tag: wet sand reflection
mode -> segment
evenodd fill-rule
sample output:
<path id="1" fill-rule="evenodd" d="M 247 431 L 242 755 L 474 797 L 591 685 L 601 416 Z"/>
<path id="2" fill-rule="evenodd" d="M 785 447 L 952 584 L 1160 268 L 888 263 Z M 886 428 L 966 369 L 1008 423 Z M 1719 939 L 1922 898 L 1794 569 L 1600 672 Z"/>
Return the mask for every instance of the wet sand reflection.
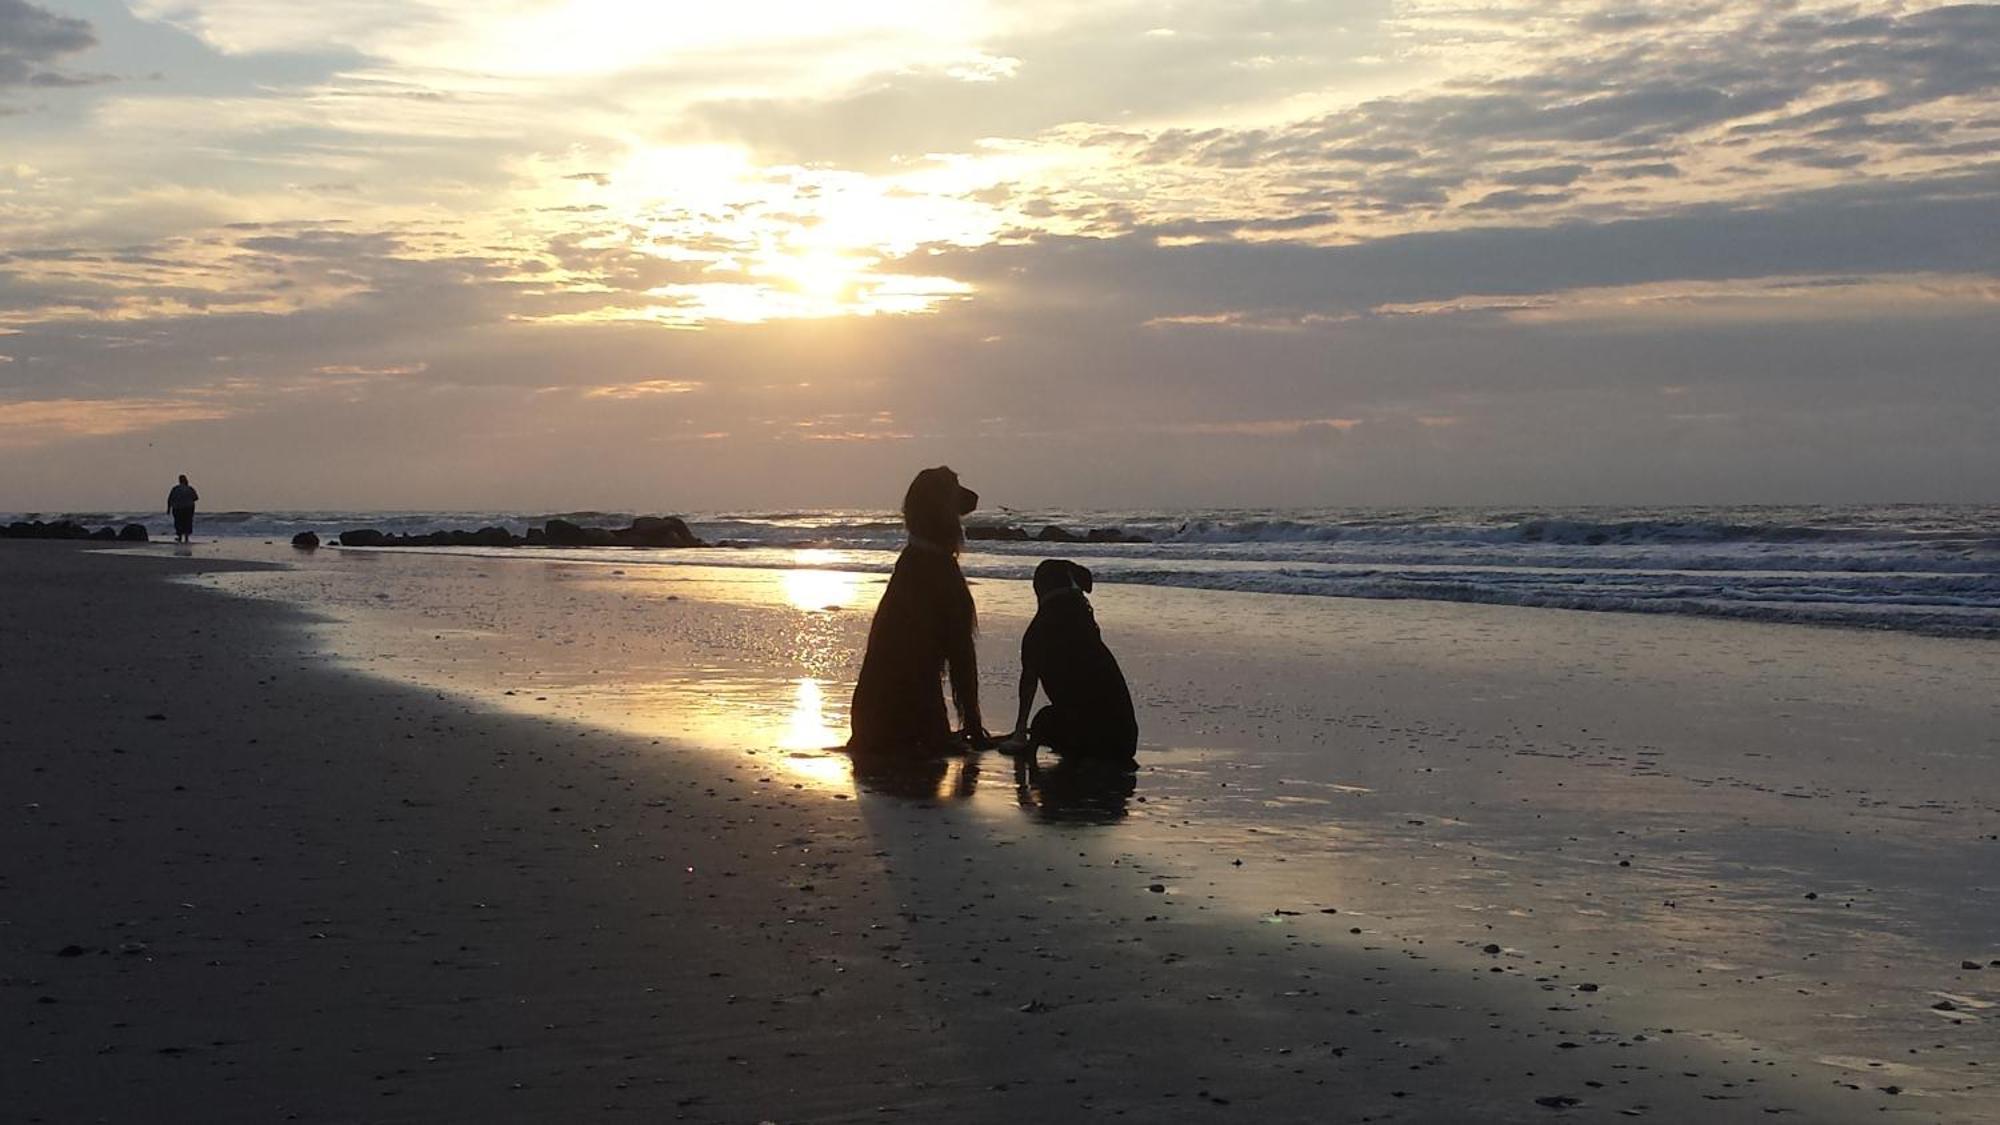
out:
<path id="1" fill-rule="evenodd" d="M 1042 822 L 1087 825 L 1104 825 L 1118 822 L 1128 816 L 1128 803 L 1136 791 L 1137 769 L 1133 763 L 1104 761 L 1086 758 L 1059 759 L 1044 767 L 1032 753 L 1016 758 L 1014 778 L 1018 805 Z"/>
<path id="2" fill-rule="evenodd" d="M 849 753 L 855 784 L 863 790 L 874 794 L 928 802 L 958 802 L 970 799 L 976 791 L 980 772 L 979 755 L 920 755 L 904 753 L 854 750 Z"/>

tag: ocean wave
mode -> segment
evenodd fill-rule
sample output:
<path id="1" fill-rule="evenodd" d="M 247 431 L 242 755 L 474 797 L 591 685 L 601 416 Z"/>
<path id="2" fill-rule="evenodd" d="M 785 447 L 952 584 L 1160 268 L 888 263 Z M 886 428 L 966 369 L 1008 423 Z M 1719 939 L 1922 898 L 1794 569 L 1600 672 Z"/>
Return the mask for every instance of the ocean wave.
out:
<path id="1" fill-rule="evenodd" d="M 1959 638 L 2000 638 L 2000 577 L 1923 579 L 1912 575 L 1839 583 L 1758 575 L 1729 575 L 1726 580 L 1696 581 L 1673 575 L 1591 574 L 1524 575 L 1510 572 L 1456 572 L 1367 571 L 1334 573 L 1278 569 L 1265 571 L 1199 571 L 1132 568 L 1100 572 L 1100 585 L 1125 583 L 1273 594 L 1389 600 L 1433 600 L 1535 608 L 1686 615 L 1787 624 L 1808 624 L 1883 629 Z"/>
<path id="2" fill-rule="evenodd" d="M 1755 523 L 1694 519 L 1655 519 L 1592 520 L 1569 518 L 1533 518 L 1507 523 L 1339 521 L 1256 518 L 1241 520 L 1192 519 L 1161 536 L 1162 541 L 1201 544 L 1258 543 L 1444 544 L 1491 545 L 1532 544 L 1583 546 L 1770 544 L 1914 542 L 2000 551 L 2000 539 L 1991 527 L 1920 528 L 1868 526 L 1817 526 L 1794 523 Z"/>
<path id="3" fill-rule="evenodd" d="M 1051 525 L 1074 532 L 1113 527 L 1154 540 L 1150 543 L 974 542 L 964 558 L 969 575 L 1023 578 L 1036 558 L 1054 555 L 1086 560 L 1103 581 L 1314 596 L 1461 601 L 1534 607 L 1680 614 L 1895 629 L 1955 636 L 2000 637 L 2000 506 L 1906 506 L 1526 509 L 1003 510 L 976 514 L 975 523 L 1005 523 L 1034 534 Z M 694 534 L 735 551 L 619 551 L 620 561 L 796 567 L 798 547 L 826 548 L 833 566 L 886 570 L 903 541 L 902 521 L 892 511 L 851 509 L 687 513 Z M 361 526 L 394 533 L 502 526 L 519 533 L 552 517 L 508 512 L 217 511 L 198 516 L 197 535 L 284 541 L 306 529 L 327 537 Z M 165 513 L 67 513 L 90 527 L 138 522 L 166 532 Z M 555 516 L 585 525 L 623 526 L 632 513 L 588 510 Z M 62 514 L 30 513 L 17 518 L 57 518 Z M 546 557 L 589 557 L 551 550 Z"/>

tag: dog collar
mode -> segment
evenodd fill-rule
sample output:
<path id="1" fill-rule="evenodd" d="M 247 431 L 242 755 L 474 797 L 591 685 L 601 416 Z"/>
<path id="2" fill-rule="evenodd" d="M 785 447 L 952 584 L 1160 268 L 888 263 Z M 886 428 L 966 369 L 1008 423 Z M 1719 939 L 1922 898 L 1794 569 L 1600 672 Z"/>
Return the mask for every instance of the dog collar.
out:
<path id="1" fill-rule="evenodd" d="M 1082 589 L 1073 584 L 1062 588 L 1049 591 L 1038 595 L 1038 604 L 1045 604 L 1053 599 L 1072 594 L 1081 597 L 1085 596 Z"/>

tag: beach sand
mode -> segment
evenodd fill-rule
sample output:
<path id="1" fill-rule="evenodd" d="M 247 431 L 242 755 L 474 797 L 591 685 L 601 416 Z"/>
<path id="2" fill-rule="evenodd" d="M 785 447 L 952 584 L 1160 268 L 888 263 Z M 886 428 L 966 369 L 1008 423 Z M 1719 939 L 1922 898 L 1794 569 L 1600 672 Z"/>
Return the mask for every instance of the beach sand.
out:
<path id="1" fill-rule="evenodd" d="M 2000 1119 L 1992 1002 L 2000 990 L 2000 649 L 1978 642 L 1671 618 L 1102 586 L 1094 601 L 1140 704 L 1143 768 L 1129 781 L 985 754 L 860 780 L 833 750 L 880 576 L 409 552 L 291 552 L 248 543 L 115 551 L 0 543 L 8 641 L 0 660 L 0 997 L 8 1116 L 40 1121 L 1145 1120 L 1411 1121 Z M 979 583 L 988 726 L 1011 722 L 1015 645 L 1033 605 L 1023 582 Z"/>

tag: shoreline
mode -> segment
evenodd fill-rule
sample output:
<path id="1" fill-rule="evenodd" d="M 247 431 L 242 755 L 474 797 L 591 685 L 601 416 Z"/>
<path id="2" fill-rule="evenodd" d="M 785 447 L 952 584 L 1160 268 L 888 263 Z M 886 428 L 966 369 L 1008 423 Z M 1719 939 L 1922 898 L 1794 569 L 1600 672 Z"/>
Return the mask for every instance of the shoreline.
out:
<path id="1" fill-rule="evenodd" d="M 970 1121 L 1123 1109 L 1146 1119 L 1206 1118 L 1219 1101 L 1286 1120 L 1322 1119 L 1328 1105 L 1378 1120 L 1544 1120 L 1552 1109 L 1533 1099 L 1579 1097 L 1584 1115 L 1642 1104 L 1664 1120 L 1684 1112 L 1750 1120 L 1775 1103 L 1830 1121 L 1923 1102 L 1835 1089 L 1825 1064 L 1779 1052 L 1783 1067 L 1731 1072 L 1758 1043 L 1704 1034 L 1698 1012 L 1663 1035 L 1619 966 L 1559 967 L 1534 947 L 1451 953 L 1448 934 L 1421 916 L 1409 927 L 1340 893 L 1342 915 L 1322 915 L 1254 832 L 1261 821 L 1208 782 L 1259 770 L 1259 747 L 1149 751 L 1130 818 L 1114 829 L 1042 825 L 999 798 L 1023 796 L 989 755 L 970 801 L 951 799 L 967 768 L 916 802 L 859 789 L 843 800 L 695 728 L 708 751 L 661 750 L 662 718 L 698 719 L 698 703 L 681 698 L 645 726 L 575 722 L 602 699 L 550 687 L 552 707 L 506 714 L 472 687 L 506 670 L 453 664 L 491 640 L 452 623 L 454 574 L 377 572 L 369 581 L 436 612 L 395 635 L 365 624 L 321 626 L 380 647 L 385 674 L 429 662 L 436 686 L 400 686 L 327 663 L 295 611 L 152 579 L 209 564 L 58 557 L 50 550 L 8 596 L 66 588 L 108 610 L 159 607 L 147 630 L 202 629 L 180 642 L 192 669 L 138 672 L 128 636 L 106 623 L 59 644 L 8 707 L 47 733 L 93 692 L 115 697 L 55 742 L 10 737 L 8 791 L 61 793 L 11 825 L 10 856 L 92 855 L 42 872 L 10 866 L 3 886 L 41 904 L 83 885 L 69 920 L 10 917 L 0 937 L 58 1002 L 28 1010 L 46 1060 L 4 1077 L 60 1117 L 61 1097 L 117 1099 L 117 1090 L 51 1086 L 46 1065 L 74 1066 L 115 1009 L 109 992 L 159 996 L 156 1031 L 192 1041 L 201 1016 L 162 1014 L 224 992 L 274 1029 L 300 1019 L 341 1041 L 408 1024 L 412 1040 L 302 1067 L 295 1036 L 202 1049 L 146 1059 L 116 1040 L 111 1058 L 217 1103 L 255 1087 L 317 1090 L 306 1119 L 338 1120 L 545 1112 L 612 1116 L 589 1100 L 612 1086 L 618 1107 L 699 1119 L 876 1120 L 880 1105 Z M 119 835 L 175 847 L 173 870 L 213 875 L 212 893 L 166 902 L 124 851 L 91 843 L 115 808 Z M 737 603 L 685 585 L 674 628 L 693 638 L 742 636 L 770 593 L 750 584 Z M 504 995 L 537 1010 L 503 1061 L 447 1050 L 440 1069 L 414 1040 L 463 1038 L 466 1025 L 505 1014 Z M 596 590 L 544 575 L 526 579 L 580 621 L 603 620 L 587 593 L 656 615 L 667 608 L 635 579 Z M 140 953 L 56 957 L 42 946 L 118 948 L 55 930 L 116 930 L 142 900 L 163 932 Z M 217 716 L 202 732 L 125 715 L 163 689 L 204 701 Z M 1384 832 L 1396 811 L 1346 821 L 1336 859 L 1413 846 Z M 1209 830 L 1188 855 L 1152 851 L 1184 820 L 1239 834 L 1222 852 L 1250 858 L 1248 869 L 1221 865 Z M 206 805 L 259 807 L 257 826 L 161 817 L 198 799 L 172 796 L 176 777 Z M 207 982 L 173 983 L 138 966 L 226 949 Z M 327 866 L 352 852 L 357 827 L 367 843 L 417 857 L 406 870 Z M 786 618 L 792 639 L 810 618 L 833 646 L 867 609 Z M 1139 665 L 1168 686 L 1180 672 L 1131 631 Z M 557 667 L 604 665 L 614 649 L 567 655 L 523 642 Z M 344 997 L 341 982 L 388 967 L 395 986 Z M 477 956 L 416 957 L 468 936 Z M 1552 970 L 1574 1015 L 1547 1014 Z M 505 589 L 485 612 L 519 615 L 522 603 Z M 690 969 L 669 982 L 658 973 L 663 949 Z M 686 866 L 734 872 L 707 881 L 671 876 Z M 1977 1107 L 1939 1095 L 1939 1121 Z M 214 918 L 202 900 L 236 903 L 237 921 Z M 989 617 L 989 637 L 1006 637 L 1013 610 Z M 1296 833 L 1303 821 L 1267 810 L 1269 826 Z M 1435 746 L 1465 735 L 1400 731 Z M 1006 664 L 1004 640 L 992 640 L 985 664 Z M 611 988 L 605 975 L 672 995 Z M 146 776 L 106 790 L 137 761 Z M 86 562 L 131 570 L 80 576 Z M 1283 795 L 1266 779 L 1250 801 Z"/>
<path id="2" fill-rule="evenodd" d="M 1750 620 L 1985 640 L 2000 638 L 2000 505 L 1728 506 L 1675 507 L 1364 509 L 994 510 L 985 517 L 1019 529 L 1058 528 L 1049 541 L 973 538 L 964 565 L 985 577 L 1015 577 L 1032 556 L 1063 554 L 1093 567 L 1103 584 L 1142 584 L 1389 601 L 1417 600 Z M 783 565 L 801 549 L 827 552 L 858 568 L 882 567 L 901 545 L 901 521 L 891 512 L 833 509 L 688 513 L 681 518 L 594 512 L 553 516 L 498 512 L 215 512 L 204 525 L 226 549 L 311 535 L 325 543 L 350 533 L 353 542 L 422 543 L 439 550 L 472 543 L 524 544 L 534 536 L 577 544 L 553 549 L 573 558 L 617 556 L 616 543 L 658 542 L 699 554 L 693 561 L 752 566 Z M 655 552 L 625 552 L 628 561 L 647 566 Z M 691 545 L 701 541 L 728 545 L 720 552 Z"/>

